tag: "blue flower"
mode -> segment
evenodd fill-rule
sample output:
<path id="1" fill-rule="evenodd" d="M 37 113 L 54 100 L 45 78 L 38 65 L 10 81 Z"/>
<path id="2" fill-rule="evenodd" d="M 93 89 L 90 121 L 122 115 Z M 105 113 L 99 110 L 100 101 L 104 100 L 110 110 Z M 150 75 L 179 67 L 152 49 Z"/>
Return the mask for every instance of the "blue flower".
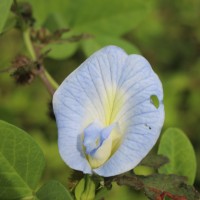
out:
<path id="1" fill-rule="evenodd" d="M 136 166 L 147 154 L 155 144 L 159 136 L 164 120 L 163 92 L 162 85 L 158 77 L 154 72 L 146 59 L 139 55 L 127 55 L 121 48 L 114 46 L 108 46 L 95 53 L 66 78 L 54 94 L 53 101 L 53 106 L 58 128 L 58 143 L 60 155 L 67 165 L 74 169 L 82 171 L 88 174 L 95 173 L 105 177 L 113 176 L 130 170 Z M 152 101 L 152 96 L 156 97 L 159 105 L 156 107 Z"/>

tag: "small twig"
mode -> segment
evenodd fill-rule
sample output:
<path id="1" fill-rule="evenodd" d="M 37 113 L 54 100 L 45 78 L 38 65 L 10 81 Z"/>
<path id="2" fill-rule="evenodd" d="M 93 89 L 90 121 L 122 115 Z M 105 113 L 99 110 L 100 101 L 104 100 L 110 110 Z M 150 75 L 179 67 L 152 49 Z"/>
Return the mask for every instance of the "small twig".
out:
<path id="1" fill-rule="evenodd" d="M 15 68 L 11 67 L 7 67 L 7 68 L 0 69 L 0 73 L 5 73 L 13 70 Z"/>
<path id="2" fill-rule="evenodd" d="M 58 87 L 58 85 L 48 72 L 46 70 L 42 63 L 43 59 L 43 55 L 42 57 L 39 53 L 37 56 L 36 51 L 36 49 L 34 47 L 30 38 L 30 30 L 26 30 L 24 33 L 24 39 L 27 49 L 29 52 L 33 61 L 37 62 L 38 66 L 36 69 L 32 69 L 32 73 L 35 75 L 39 76 L 42 81 L 51 95 L 53 95 L 55 91 Z"/>
<path id="3" fill-rule="evenodd" d="M 51 96 L 52 94 L 52 97 L 57 87 L 57 84 L 53 81 L 55 80 L 51 79 L 50 75 L 48 73 L 45 69 L 44 66 L 41 65 L 41 67 L 40 65 L 36 71 L 34 68 L 33 73 L 38 76 L 39 76 L 42 82 L 43 82 L 47 89 Z"/>

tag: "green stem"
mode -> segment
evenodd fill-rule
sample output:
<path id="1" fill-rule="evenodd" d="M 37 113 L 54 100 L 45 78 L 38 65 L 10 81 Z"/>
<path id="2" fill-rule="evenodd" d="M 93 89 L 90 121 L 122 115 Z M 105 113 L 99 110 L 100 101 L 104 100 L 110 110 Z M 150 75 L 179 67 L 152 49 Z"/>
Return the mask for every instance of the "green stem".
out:
<path id="1" fill-rule="evenodd" d="M 47 78 L 55 90 L 59 87 L 58 83 L 54 80 L 47 70 L 44 71 L 44 72 Z"/>
<path id="2" fill-rule="evenodd" d="M 45 66 L 41 66 L 41 67 L 36 73 L 32 72 L 37 75 L 38 75 L 44 84 L 51 95 L 53 95 L 55 91 L 58 87 L 59 86 L 56 82 L 44 67 Z M 32 43 L 30 37 L 30 29 L 28 29 L 24 31 L 23 36 L 26 47 L 30 55 L 32 60 L 35 61 L 37 60 L 37 57 Z"/>
<path id="3" fill-rule="evenodd" d="M 33 47 L 32 43 L 30 39 L 30 29 L 28 29 L 23 32 L 23 36 L 26 47 L 29 52 L 32 59 L 34 62 L 37 58 L 36 57 L 35 51 Z"/>
<path id="4" fill-rule="evenodd" d="M 58 85 L 50 75 L 44 68 L 42 65 L 39 71 L 38 75 L 44 84 L 51 95 L 53 96 L 53 95 L 55 91 L 58 87 Z"/>

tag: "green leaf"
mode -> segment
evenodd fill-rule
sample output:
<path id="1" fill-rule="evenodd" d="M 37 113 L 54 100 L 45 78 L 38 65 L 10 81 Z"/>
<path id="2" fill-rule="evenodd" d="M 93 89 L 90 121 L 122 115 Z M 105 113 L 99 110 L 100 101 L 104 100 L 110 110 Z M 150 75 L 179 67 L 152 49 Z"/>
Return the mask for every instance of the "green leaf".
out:
<path id="1" fill-rule="evenodd" d="M 144 186 L 144 190 L 146 195 L 151 199 L 159 199 L 158 196 L 159 198 L 162 194 L 169 197 L 173 197 L 173 199 L 177 199 L 184 200 L 188 199 L 189 200 L 197 200 L 200 198 L 200 194 L 196 191 L 194 187 L 186 184 L 185 181 L 184 177 L 177 176 L 175 175 L 170 175 L 157 174 L 153 175 L 145 177 L 141 177 L 140 180 L 143 182 Z"/>
<path id="2" fill-rule="evenodd" d="M 8 17 L 11 5 L 13 0 L 0 0 L 0 33 L 1 33 Z"/>
<path id="3" fill-rule="evenodd" d="M 82 48 L 84 52 L 88 57 L 96 51 L 103 47 L 107 45 L 114 45 L 118 46 L 122 48 L 129 54 L 139 54 L 140 52 L 134 45 L 127 41 L 126 40 L 115 37 L 99 35 L 91 39 L 87 39 L 82 41 L 81 44 Z"/>
<path id="4" fill-rule="evenodd" d="M 139 167 L 140 165 L 144 166 L 153 167 L 151 168 L 157 169 L 162 166 L 169 162 L 169 159 L 166 157 L 162 155 L 149 154 L 139 163 Z"/>
<path id="5" fill-rule="evenodd" d="M 32 196 L 33 190 L 35 189 L 38 182 L 41 176 L 45 163 L 43 154 L 40 148 L 35 142 L 27 133 L 20 129 L 10 124 L 3 121 L 0 121 L 0 165 L 0 199 L 6 199 L 6 200 Z"/>
<path id="6" fill-rule="evenodd" d="M 49 181 L 49 182 L 42 186 L 36 194 L 37 198 L 40 200 L 73 200 L 73 199 L 69 192 L 62 184 L 57 181 Z"/>
<path id="7" fill-rule="evenodd" d="M 15 14 L 10 12 L 10 13 L 7 19 L 5 24 L 4 25 L 2 32 L 2 33 L 6 32 L 15 27 L 17 19 L 16 18 Z"/>
<path id="8" fill-rule="evenodd" d="M 43 24 L 50 20 L 52 17 L 56 19 L 53 19 L 56 20 L 56 24 L 55 23 L 55 21 L 53 21 L 56 30 L 56 28 L 63 28 L 68 26 L 68 19 L 67 14 L 70 0 L 56 0 L 58 1 L 52 0 L 45 1 L 37 0 L 26 0 L 28 2 L 32 5 L 33 13 L 33 15 L 36 20 L 36 26 L 39 27 L 43 26 Z M 20 0 L 18 0 L 22 2 L 25 0 Z"/>
<path id="9" fill-rule="evenodd" d="M 142 19 L 144 19 L 149 9 L 149 2 L 145 2 L 138 0 L 124 0 L 123 2 L 118 0 L 110 0 L 109 2 L 106 0 L 75 0 L 56 0 L 58 1 L 50 0 L 46 1 L 36 0 L 26 0 L 32 4 L 34 16 L 35 17 L 37 26 L 41 26 L 52 18 L 55 28 L 63 28 L 68 27 L 75 31 L 76 34 L 85 33 L 91 33 L 95 35 L 101 33 L 105 35 L 120 36 L 136 27 Z"/>
<path id="10" fill-rule="evenodd" d="M 154 174 L 149 176 L 139 176 L 132 174 L 133 175 L 126 176 L 126 175 L 115 177 L 114 180 L 115 181 L 120 185 L 125 185 L 130 186 L 136 189 L 137 190 L 142 190 L 149 199 L 162 199 L 166 196 L 171 198 L 169 199 L 186 200 L 198 200 L 200 199 L 200 195 L 198 191 L 192 186 L 188 185 L 185 183 L 186 179 L 187 178 L 175 175 Z"/>
<path id="11" fill-rule="evenodd" d="M 95 196 L 95 200 L 101 200 L 105 198 L 103 197 L 106 197 L 109 191 L 106 187 L 103 187 L 100 189 L 99 190 L 96 194 Z"/>
<path id="12" fill-rule="evenodd" d="M 149 3 L 145 1 L 135 0 L 125 0 L 121 1 L 117 0 L 109 0 L 111 1 L 103 0 L 84 0 L 86 1 L 78 0 L 70 0 L 67 13 L 68 11 L 69 22 L 70 28 L 77 30 L 77 32 L 90 33 L 96 34 L 98 33 L 102 33 L 105 35 L 119 36 L 133 29 L 144 18 L 147 12 L 149 7 Z"/>
<path id="13" fill-rule="evenodd" d="M 158 154 L 161 154 L 168 157 L 170 161 L 169 163 L 163 166 L 159 169 L 159 173 L 168 174 L 175 174 L 188 177 L 188 182 L 189 184 L 193 184 L 195 178 L 196 172 L 196 162 L 195 153 L 193 147 L 191 143 L 185 134 L 180 130 L 176 128 L 170 128 L 166 130 L 162 136 L 159 146 Z"/>
<path id="14" fill-rule="evenodd" d="M 155 171 L 153 168 L 146 166 L 139 165 L 137 166 L 133 169 L 133 170 L 136 175 L 144 175 L 145 176 L 150 175 L 156 172 Z"/>
<path id="15" fill-rule="evenodd" d="M 50 50 L 49 54 L 48 52 L 48 57 L 55 59 L 61 60 L 59 59 L 65 59 L 73 55 L 77 49 L 78 47 L 78 43 L 76 42 L 72 43 L 70 42 L 66 42 L 64 43 L 56 43 L 48 44 L 43 50 L 44 52 L 48 50 Z"/>

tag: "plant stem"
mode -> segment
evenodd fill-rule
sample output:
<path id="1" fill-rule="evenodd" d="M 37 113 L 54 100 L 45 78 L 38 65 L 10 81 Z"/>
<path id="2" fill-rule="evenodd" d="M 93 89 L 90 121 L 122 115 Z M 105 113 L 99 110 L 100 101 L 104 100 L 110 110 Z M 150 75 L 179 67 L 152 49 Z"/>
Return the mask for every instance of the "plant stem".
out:
<path id="1" fill-rule="evenodd" d="M 59 87 L 58 83 L 54 80 L 47 70 L 44 70 L 44 73 L 47 79 L 48 79 L 52 86 L 55 90 Z"/>
<path id="2" fill-rule="evenodd" d="M 50 75 L 45 69 L 42 65 L 40 68 L 40 69 L 37 74 L 38 74 L 38 75 L 46 87 L 48 91 L 50 94 L 50 95 L 54 96 L 53 95 L 55 91 L 58 87 L 58 85 Z"/>
<path id="3" fill-rule="evenodd" d="M 58 87 L 58 84 L 56 82 L 48 72 L 42 64 L 39 69 L 35 70 L 36 69 L 32 70 L 33 74 L 38 75 L 44 84 L 51 95 L 53 95 L 55 91 Z M 26 47 L 33 61 L 37 61 L 37 58 L 36 53 L 30 38 L 30 29 L 28 29 L 23 32 L 23 36 Z"/>
<path id="4" fill-rule="evenodd" d="M 37 58 L 36 57 L 35 51 L 33 47 L 32 43 L 30 39 L 30 29 L 28 29 L 24 31 L 23 34 L 24 41 L 27 49 L 28 50 L 33 61 L 36 61 Z"/>

